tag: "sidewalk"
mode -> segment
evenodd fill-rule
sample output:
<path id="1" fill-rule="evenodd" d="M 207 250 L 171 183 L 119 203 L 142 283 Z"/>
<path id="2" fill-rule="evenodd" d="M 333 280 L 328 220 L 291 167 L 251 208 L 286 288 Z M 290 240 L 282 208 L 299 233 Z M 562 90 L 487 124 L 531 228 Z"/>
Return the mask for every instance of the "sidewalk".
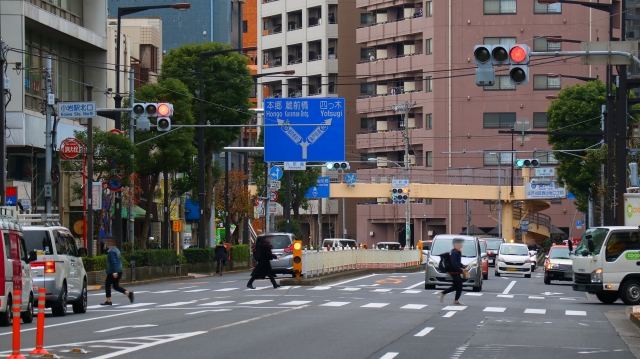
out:
<path id="1" fill-rule="evenodd" d="M 625 310 L 616 310 L 612 311 L 608 311 L 604 313 L 607 318 L 618 334 L 628 347 L 630 351 L 636 358 L 640 359 L 640 329 L 636 323 L 637 322 L 632 321 Z"/>

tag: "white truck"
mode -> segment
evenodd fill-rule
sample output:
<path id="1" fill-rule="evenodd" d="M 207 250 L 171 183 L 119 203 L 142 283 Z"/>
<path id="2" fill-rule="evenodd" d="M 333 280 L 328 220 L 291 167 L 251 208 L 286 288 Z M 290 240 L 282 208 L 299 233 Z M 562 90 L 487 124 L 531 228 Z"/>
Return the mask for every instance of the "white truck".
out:
<path id="1" fill-rule="evenodd" d="M 612 303 L 619 299 L 628 305 L 635 305 L 640 304 L 640 194 L 625 194 L 625 226 L 594 227 L 587 230 L 578 244 L 572 257 L 574 277 L 573 290 L 595 294 L 602 303 Z"/>

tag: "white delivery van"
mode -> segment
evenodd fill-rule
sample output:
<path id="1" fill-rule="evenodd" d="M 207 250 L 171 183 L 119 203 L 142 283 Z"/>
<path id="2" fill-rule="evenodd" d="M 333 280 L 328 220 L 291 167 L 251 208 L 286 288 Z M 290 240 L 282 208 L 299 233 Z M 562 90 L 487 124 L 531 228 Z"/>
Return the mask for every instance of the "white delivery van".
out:
<path id="1" fill-rule="evenodd" d="M 323 248 L 331 247 L 335 248 L 339 247 L 343 247 L 356 248 L 357 244 L 355 240 L 351 239 L 335 238 L 331 239 L 324 239 L 323 242 Z"/>
<path id="2" fill-rule="evenodd" d="M 33 310 L 34 296 L 35 291 L 32 278 L 29 262 L 35 260 L 35 252 L 28 258 L 21 227 L 17 223 L 4 215 L 0 215 L 0 241 L 2 244 L 0 250 L 0 326 L 7 326 L 12 324 L 12 310 L 14 289 L 21 290 L 21 318 L 24 323 L 31 323 L 33 320 Z"/>

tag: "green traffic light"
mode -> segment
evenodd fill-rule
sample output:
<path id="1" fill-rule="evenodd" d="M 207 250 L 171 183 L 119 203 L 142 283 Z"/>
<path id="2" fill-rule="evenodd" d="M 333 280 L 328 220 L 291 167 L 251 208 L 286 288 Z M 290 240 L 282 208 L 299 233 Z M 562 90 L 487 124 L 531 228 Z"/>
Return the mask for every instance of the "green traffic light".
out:
<path id="1" fill-rule="evenodd" d="M 327 170 L 333 170 L 333 164 L 332 162 L 328 162 L 327 164 L 326 162 L 326 166 Z"/>
<path id="2" fill-rule="evenodd" d="M 516 166 L 519 167 L 524 167 L 525 163 L 525 161 L 523 160 L 517 160 L 516 162 Z"/>

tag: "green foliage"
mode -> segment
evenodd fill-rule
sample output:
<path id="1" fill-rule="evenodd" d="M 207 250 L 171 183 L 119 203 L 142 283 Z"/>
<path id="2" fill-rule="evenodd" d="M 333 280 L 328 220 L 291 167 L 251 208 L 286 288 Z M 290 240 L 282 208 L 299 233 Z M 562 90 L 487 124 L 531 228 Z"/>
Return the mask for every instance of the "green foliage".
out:
<path id="1" fill-rule="evenodd" d="M 205 248 L 207 249 L 199 248 L 188 248 L 184 250 L 184 254 L 187 263 L 198 263 L 213 262 L 214 254 L 213 248 Z"/>
<path id="2" fill-rule="evenodd" d="M 187 263 L 187 262 L 186 258 L 184 254 L 178 254 L 178 256 L 177 257 L 180 262 L 180 264 L 183 264 Z"/>
<path id="3" fill-rule="evenodd" d="M 303 238 L 303 235 L 300 221 L 297 220 L 291 217 L 290 222 L 291 233 L 292 233 L 299 239 Z M 276 225 L 276 231 L 281 232 L 286 232 L 286 229 L 287 225 L 286 220 L 280 220 Z"/>
<path id="4" fill-rule="evenodd" d="M 606 101 L 606 86 L 600 81 L 592 81 L 585 83 L 566 87 L 558 93 L 558 99 L 554 100 L 547 110 L 547 114 L 550 119 L 548 125 L 549 131 L 562 129 L 566 131 L 589 131 L 596 132 L 601 130 L 601 107 Z M 558 152 L 554 153 L 559 163 L 557 170 L 557 175 L 561 184 L 566 184 L 568 190 L 576 196 L 575 204 L 580 211 L 584 212 L 588 211 L 588 200 L 591 192 L 595 197 L 600 181 L 600 165 L 599 156 L 587 155 L 590 151 L 568 153 Z M 599 139 L 585 137 L 548 135 L 548 141 L 555 150 L 567 150 L 586 149 L 598 143 Z"/>
<path id="5" fill-rule="evenodd" d="M 83 264 L 87 272 L 96 271 L 106 271 L 107 255 L 101 255 L 90 257 L 82 257 Z M 123 268 L 129 268 L 129 263 L 127 259 L 123 256 L 122 261 Z"/>
<path id="6" fill-rule="evenodd" d="M 130 242 L 124 242 L 122 245 L 122 252 L 128 254 L 132 253 L 134 249 L 134 243 Z"/>
<path id="7" fill-rule="evenodd" d="M 161 249 L 157 250 L 138 250 L 134 251 L 130 254 L 122 255 L 130 262 L 135 260 L 136 267 L 153 266 L 170 266 L 175 265 L 178 258 L 175 250 L 165 249 Z"/>
<path id="8" fill-rule="evenodd" d="M 246 262 L 249 260 L 250 256 L 250 250 L 248 245 L 233 245 L 235 246 L 231 246 L 231 260 L 235 262 Z"/>

